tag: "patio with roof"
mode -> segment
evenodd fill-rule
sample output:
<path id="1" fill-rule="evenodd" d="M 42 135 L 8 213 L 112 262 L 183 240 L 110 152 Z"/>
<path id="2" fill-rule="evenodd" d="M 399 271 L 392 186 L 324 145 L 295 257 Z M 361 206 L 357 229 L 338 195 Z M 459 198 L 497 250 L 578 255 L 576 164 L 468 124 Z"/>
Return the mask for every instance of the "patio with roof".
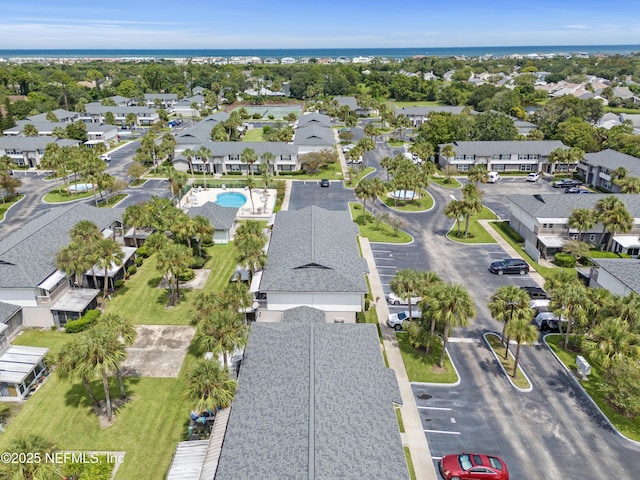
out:
<path id="1" fill-rule="evenodd" d="M 46 348 L 21 346 L 12 346 L 0 356 L 0 400 L 9 401 L 17 401 L 25 399 L 30 393 L 32 388 L 44 374 L 46 369 L 44 358 L 50 349 Z"/>

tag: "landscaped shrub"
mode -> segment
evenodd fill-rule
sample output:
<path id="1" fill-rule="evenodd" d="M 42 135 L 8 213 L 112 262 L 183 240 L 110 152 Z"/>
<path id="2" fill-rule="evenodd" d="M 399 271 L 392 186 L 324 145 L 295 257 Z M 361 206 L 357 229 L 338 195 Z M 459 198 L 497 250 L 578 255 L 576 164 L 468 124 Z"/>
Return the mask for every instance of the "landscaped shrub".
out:
<path id="1" fill-rule="evenodd" d="M 211 247 L 215 245 L 215 243 L 213 240 L 213 236 L 209 236 L 208 238 L 203 238 L 201 246 L 205 248 Z"/>
<path id="2" fill-rule="evenodd" d="M 576 258 L 571 255 L 563 252 L 559 252 L 554 255 L 554 263 L 559 267 L 573 268 L 576 264 Z"/>
<path id="3" fill-rule="evenodd" d="M 504 233 L 516 243 L 524 243 L 524 238 L 509 225 L 508 222 L 495 222 L 495 225 Z"/>
<path id="4" fill-rule="evenodd" d="M 190 266 L 191 269 L 199 269 L 203 268 L 206 263 L 206 258 L 198 256 L 194 256 L 192 264 Z"/>
<path id="5" fill-rule="evenodd" d="M 143 246 L 137 248 L 136 253 L 138 255 L 142 257 L 143 258 L 148 258 L 151 254 L 151 253 L 147 247 L 143 245 Z"/>
<path id="6" fill-rule="evenodd" d="M 139 267 L 142 266 L 143 262 L 144 262 L 144 258 L 141 256 L 140 256 L 135 259 L 135 265 Z"/>
<path id="7" fill-rule="evenodd" d="M 230 171 L 225 173 L 228 173 L 226 174 L 231 176 L 235 175 L 238 176 L 243 175 L 243 172 L 239 171 Z"/>
<path id="8" fill-rule="evenodd" d="M 125 284 L 124 280 L 120 279 L 119 280 L 115 280 L 114 284 L 114 288 L 116 289 L 121 288 Z"/>
<path id="9" fill-rule="evenodd" d="M 306 174 L 305 170 L 299 170 L 297 171 L 287 171 L 279 172 L 279 175 L 284 176 L 299 176 L 304 175 Z"/>
<path id="10" fill-rule="evenodd" d="M 127 273 L 128 275 L 132 275 L 136 273 L 137 269 L 137 267 L 136 265 L 132 265 L 127 268 Z"/>
<path id="11" fill-rule="evenodd" d="M 181 272 L 178 276 L 179 281 L 184 282 L 190 281 L 191 280 L 195 278 L 195 272 L 191 269 L 186 269 L 185 271 Z"/>
<path id="12" fill-rule="evenodd" d="M 81 332 L 91 327 L 94 322 L 98 319 L 101 313 L 99 310 L 89 310 L 81 318 L 67 322 L 64 327 L 66 333 L 76 333 Z"/>

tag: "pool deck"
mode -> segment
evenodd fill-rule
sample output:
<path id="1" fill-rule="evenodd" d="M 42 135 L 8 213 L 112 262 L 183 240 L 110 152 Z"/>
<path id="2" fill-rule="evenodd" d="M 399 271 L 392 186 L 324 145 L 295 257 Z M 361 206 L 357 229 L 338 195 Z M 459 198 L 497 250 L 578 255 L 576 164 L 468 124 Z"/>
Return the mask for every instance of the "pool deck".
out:
<path id="1" fill-rule="evenodd" d="M 182 206 L 185 211 L 194 206 L 201 206 L 208 202 L 215 202 L 219 194 L 233 192 L 242 194 L 247 198 L 247 202 L 238 209 L 237 220 L 246 220 L 250 219 L 263 220 L 268 220 L 273 213 L 276 202 L 276 189 L 268 189 L 265 194 L 264 188 L 255 188 L 252 190 L 253 206 L 249 198 L 249 190 L 246 188 L 205 188 L 197 187 L 189 191 L 182 199 Z"/>

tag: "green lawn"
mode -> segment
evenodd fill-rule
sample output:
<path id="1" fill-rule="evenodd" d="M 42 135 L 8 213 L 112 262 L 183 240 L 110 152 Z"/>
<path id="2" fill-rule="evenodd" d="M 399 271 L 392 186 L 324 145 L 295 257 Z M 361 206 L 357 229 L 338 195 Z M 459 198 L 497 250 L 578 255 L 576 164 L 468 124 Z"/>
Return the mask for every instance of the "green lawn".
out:
<path id="1" fill-rule="evenodd" d="M 376 169 L 372 167 L 367 167 L 361 170 L 352 170 L 349 175 L 350 180 L 347 182 L 345 182 L 345 186 L 349 188 L 355 187 L 361 179 Z"/>
<path id="2" fill-rule="evenodd" d="M 191 323 L 191 301 L 198 291 L 185 289 L 181 291 L 181 301 L 175 306 L 167 307 L 167 289 L 157 287 L 163 275 L 156 268 L 156 259 L 154 255 L 144 260 L 144 265 L 138 268 L 137 272 L 126 281 L 124 286 L 117 291 L 108 302 L 106 311 L 121 315 L 135 324 L 150 324 L 163 325 L 167 324 L 186 325 Z M 205 267 L 211 269 L 211 273 L 205 285 L 205 290 L 221 290 L 228 282 L 236 266 L 234 258 L 232 244 L 218 245 L 206 249 L 210 257 Z"/>
<path id="3" fill-rule="evenodd" d="M 392 109 L 405 107 L 418 106 L 437 106 L 442 105 L 436 101 L 403 101 L 387 100 L 385 103 Z"/>
<path id="4" fill-rule="evenodd" d="M 400 230 L 395 232 L 392 227 L 385 223 L 380 222 L 378 230 L 369 212 L 367 212 L 367 223 L 363 225 L 363 221 L 364 217 L 362 213 L 362 205 L 356 202 L 352 202 L 349 204 L 352 217 L 354 221 L 359 227 L 360 235 L 367 238 L 372 242 L 399 243 L 408 243 L 412 240 L 411 236 Z"/>
<path id="5" fill-rule="evenodd" d="M 640 418 L 631 419 L 622 415 L 605 401 L 601 386 L 606 380 L 605 371 L 598 365 L 590 361 L 591 369 L 591 373 L 586 381 L 579 381 L 582 386 L 603 412 L 615 427 L 616 429 L 629 438 L 635 441 L 640 441 Z M 577 372 L 576 365 L 576 358 L 580 353 L 565 350 L 562 346 L 564 335 L 553 334 L 545 337 L 546 342 L 569 370 L 575 374 Z"/>
<path id="6" fill-rule="evenodd" d="M 21 334 L 16 337 L 12 342 L 12 344 L 19 345 L 49 348 L 49 356 L 57 356 L 58 353 L 66 343 L 75 336 L 61 331 L 55 331 L 43 329 L 28 328 L 23 330 Z"/>
<path id="7" fill-rule="evenodd" d="M 262 142 L 264 141 L 263 134 L 263 128 L 254 128 L 249 130 L 244 134 L 244 135 L 242 139 L 243 142 Z"/>
<path id="8" fill-rule="evenodd" d="M 0 221 L 2 221 L 5 217 L 5 215 L 7 211 L 11 206 L 15 204 L 25 196 L 21 194 L 16 196 L 15 196 L 13 200 L 9 201 L 7 201 L 4 203 L 0 203 Z"/>
<path id="9" fill-rule="evenodd" d="M 403 200 L 396 200 L 388 196 L 381 197 L 377 198 L 390 208 L 402 211 L 412 212 L 425 211 L 433 207 L 434 203 L 433 197 L 425 189 L 421 194 L 421 198 L 413 200 L 401 201 Z"/>
<path id="10" fill-rule="evenodd" d="M 63 186 L 60 191 L 56 188 L 52 190 L 45 195 L 43 199 L 45 202 L 52 203 L 60 203 L 78 200 L 88 198 L 93 196 L 93 192 L 91 190 L 89 191 L 77 193 L 68 193 Z"/>
<path id="11" fill-rule="evenodd" d="M 458 225 L 455 225 L 447 234 L 448 238 L 457 242 L 464 243 L 496 243 L 492 236 L 476 221 L 479 220 L 494 220 L 497 218 L 495 214 L 485 207 L 484 206 L 481 212 L 471 217 L 469 226 L 468 237 L 464 238 L 465 225 L 466 220 L 461 221 L 459 222 L 460 236 L 457 235 Z"/>
<path id="12" fill-rule="evenodd" d="M 128 185 L 131 187 L 139 187 L 143 185 L 147 182 L 147 179 L 142 178 L 142 179 L 134 180 Z"/>
<path id="13" fill-rule="evenodd" d="M 519 375 L 515 377 L 512 375 L 514 370 L 514 359 L 511 354 L 507 355 L 507 359 L 504 358 L 505 347 L 502 342 L 499 336 L 492 334 L 486 335 L 491 348 L 495 353 L 504 369 L 512 382 L 519 388 L 526 389 L 532 386 L 522 373 L 522 369 L 518 366 Z M 524 345 L 521 349 L 526 347 Z"/>
<path id="14" fill-rule="evenodd" d="M 441 383 L 445 384 L 450 383 L 454 383 L 459 379 L 452 365 L 448 355 L 445 355 L 444 369 L 441 373 L 438 366 L 441 352 L 441 347 L 436 348 L 428 355 L 422 351 L 416 349 L 410 345 L 408 335 L 403 332 L 397 334 L 398 345 L 400 349 L 405 367 L 408 375 L 409 381 L 414 382 Z"/>
<path id="15" fill-rule="evenodd" d="M 118 194 L 110 197 L 105 200 L 107 201 L 99 201 L 98 206 L 100 208 L 111 208 L 117 204 L 119 202 L 128 196 L 128 194 Z"/>
<path id="16" fill-rule="evenodd" d="M 0 450 L 5 452 L 12 440 L 21 435 L 35 433 L 56 444 L 59 450 L 90 451 L 126 451 L 125 460 L 118 472 L 116 479 L 156 480 L 165 476 L 171 461 L 177 442 L 183 440 L 190 407 L 181 397 L 186 384 L 182 379 L 138 378 L 125 378 L 125 388 L 132 399 L 117 411 L 113 425 L 108 428 L 101 428 L 81 383 L 73 384 L 60 381 L 55 374 L 50 376 L 46 382 L 24 405 L 21 411 L 0 437 Z M 101 381 L 95 380 L 91 385 L 98 398 L 104 398 Z M 117 382 L 114 378 L 110 389 L 114 396 L 118 395 Z"/>
<path id="17" fill-rule="evenodd" d="M 446 183 L 446 178 L 444 177 L 432 177 L 432 181 L 436 184 L 444 188 L 449 188 L 454 189 L 459 188 L 462 186 L 456 178 L 452 177 L 449 179 L 449 183 Z"/>

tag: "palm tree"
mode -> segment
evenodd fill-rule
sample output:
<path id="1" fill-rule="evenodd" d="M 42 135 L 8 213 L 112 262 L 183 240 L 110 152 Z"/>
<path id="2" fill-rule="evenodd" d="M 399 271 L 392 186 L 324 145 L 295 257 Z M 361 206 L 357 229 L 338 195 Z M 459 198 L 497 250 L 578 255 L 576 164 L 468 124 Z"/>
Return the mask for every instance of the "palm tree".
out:
<path id="1" fill-rule="evenodd" d="M 444 365 L 444 359 L 450 328 L 461 326 L 466 326 L 472 318 L 476 316 L 476 310 L 471 297 L 468 291 L 463 285 L 455 283 L 451 284 L 442 282 L 433 287 L 429 297 L 430 302 L 427 309 L 428 315 L 433 317 L 436 321 L 444 325 L 444 331 L 442 341 L 442 350 L 439 365 L 442 369 Z"/>
<path id="2" fill-rule="evenodd" d="M 577 209 L 573 210 L 568 220 L 569 227 L 577 229 L 578 231 L 579 238 L 582 242 L 583 238 L 584 232 L 590 230 L 595 226 L 596 221 L 593 210 L 582 208 Z"/>
<path id="3" fill-rule="evenodd" d="M 233 311 L 243 312 L 253 304 L 253 297 L 249 292 L 249 285 L 243 282 L 229 282 L 223 290 L 223 295 L 220 302 L 221 307 L 229 309 Z"/>
<path id="4" fill-rule="evenodd" d="M 177 238 L 183 241 L 186 241 L 189 251 L 193 252 L 192 247 L 192 239 L 196 234 L 196 227 L 194 222 L 192 218 L 187 215 L 186 213 L 180 212 L 172 228 L 172 231 Z"/>
<path id="5" fill-rule="evenodd" d="M 169 171 L 167 178 L 170 188 L 171 198 L 177 195 L 178 201 L 178 208 L 181 208 L 182 190 L 188 181 L 187 174 L 183 172 L 178 171 L 173 168 Z"/>
<path id="6" fill-rule="evenodd" d="M 246 185 L 247 188 L 249 193 L 249 197 L 251 201 L 252 209 L 252 214 L 256 213 L 255 212 L 254 202 L 252 193 L 254 188 L 255 188 L 255 182 L 252 176 L 247 178 Z"/>
<path id="7" fill-rule="evenodd" d="M 125 225 L 133 229 L 133 241 L 135 246 L 138 246 L 136 237 L 137 229 L 138 228 L 144 225 L 146 218 L 146 213 L 144 207 L 140 205 L 131 205 L 125 208 L 122 219 Z"/>
<path id="8" fill-rule="evenodd" d="M 583 283 L 576 278 L 573 280 L 555 285 L 551 288 L 546 290 L 551 294 L 550 308 L 560 318 L 564 317 L 567 320 L 566 325 L 567 328 L 564 343 L 564 348 L 568 347 L 571 336 L 572 327 L 574 323 L 578 326 L 582 325 L 586 320 L 589 309 L 589 296 Z M 544 285 L 547 286 L 548 280 Z"/>
<path id="9" fill-rule="evenodd" d="M 506 344 L 508 352 L 509 341 L 507 336 L 509 323 L 514 320 L 524 319 L 529 321 L 533 318 L 534 312 L 529 305 L 530 299 L 526 291 L 515 285 L 503 285 L 498 288 L 491 298 L 487 306 L 491 313 L 493 318 L 504 323 L 501 335 L 501 340 Z M 505 351 L 505 359 L 507 354 Z"/>
<path id="10" fill-rule="evenodd" d="M 46 461 L 47 458 L 51 458 L 57 451 L 56 445 L 38 435 L 30 434 L 32 435 L 16 437 L 9 445 L 6 451 L 19 454 L 24 454 L 25 458 L 39 458 L 41 461 L 3 462 L 1 472 L 7 476 L 2 475 L 2 478 L 18 480 L 57 480 L 62 478 L 62 464 L 51 461 Z"/>
<path id="11" fill-rule="evenodd" d="M 457 232 L 456 236 L 460 238 L 460 219 L 464 214 L 465 210 L 465 206 L 463 200 L 451 200 L 445 208 L 444 212 L 447 217 L 454 218 L 456 219 Z"/>
<path id="12" fill-rule="evenodd" d="M 212 315 L 218 309 L 222 308 L 221 299 L 217 294 L 211 291 L 199 291 L 196 295 L 193 301 L 193 307 L 191 311 L 192 317 L 192 324 L 197 324 L 202 320 Z"/>
<path id="13" fill-rule="evenodd" d="M 193 166 L 192 160 L 196 155 L 197 157 L 197 152 L 190 148 L 186 148 L 182 153 L 182 154 L 187 160 L 192 177 L 192 183 L 196 182 L 195 181 L 195 174 Z"/>
<path id="14" fill-rule="evenodd" d="M 370 180 L 369 186 L 369 190 L 371 195 L 372 201 L 372 209 L 371 213 L 372 217 L 375 217 L 375 205 L 376 201 L 380 195 L 383 195 L 386 191 L 386 185 L 380 178 L 376 177 Z"/>
<path id="15" fill-rule="evenodd" d="M 594 208 L 594 211 L 596 219 L 603 224 L 603 227 L 601 235 L 600 244 L 604 243 L 603 241 L 605 237 L 607 231 L 606 220 L 609 216 L 611 211 L 613 211 L 616 207 L 621 205 L 624 206 L 624 203 L 617 197 L 613 195 L 608 195 L 608 196 L 597 201 Z"/>
<path id="16" fill-rule="evenodd" d="M 471 216 L 478 213 L 482 210 L 482 198 L 483 192 L 477 188 L 474 184 L 468 184 L 463 187 L 463 199 L 465 219 L 465 232 L 464 237 L 467 239 Z"/>
<path id="17" fill-rule="evenodd" d="M 88 220 L 82 220 L 74 225 L 74 226 L 70 231 L 71 240 L 84 246 L 84 255 L 93 267 L 97 260 L 96 254 L 98 242 L 103 238 L 100 231 L 96 224 Z M 93 278 L 93 287 L 97 289 L 98 286 L 95 268 L 91 267 L 91 270 Z"/>
<path id="18" fill-rule="evenodd" d="M 228 372 L 216 361 L 208 360 L 200 360 L 192 371 L 187 376 L 188 386 L 184 394 L 185 398 L 192 403 L 196 411 L 214 411 L 220 408 L 227 408 L 232 402 L 236 386 L 236 382 L 229 378 Z"/>
<path id="19" fill-rule="evenodd" d="M 124 258 L 124 254 L 119 244 L 114 240 L 110 238 L 106 238 L 99 241 L 96 245 L 97 265 L 104 269 L 103 292 L 103 296 L 106 297 L 108 288 L 108 272 L 110 268 L 122 266 L 122 263 Z"/>
<path id="20" fill-rule="evenodd" d="M 180 300 L 180 295 L 179 285 L 180 281 L 180 274 L 188 268 L 192 264 L 193 260 L 192 254 L 187 246 L 174 243 L 175 242 L 169 242 L 158 251 L 158 263 L 157 268 L 165 274 L 169 281 L 171 293 L 173 290 L 173 282 L 175 282 L 175 300 Z"/>
<path id="21" fill-rule="evenodd" d="M 214 234 L 214 229 L 209 220 L 205 217 L 198 215 L 192 218 L 194 234 L 197 240 L 198 254 L 199 257 L 202 257 L 202 243 L 204 238 L 209 238 Z"/>
<path id="22" fill-rule="evenodd" d="M 387 179 L 387 183 L 390 179 L 390 173 L 393 169 L 395 165 L 395 161 L 392 157 L 386 156 L 379 162 L 381 167 L 385 169 Z"/>
<path id="23" fill-rule="evenodd" d="M 590 333 L 583 343 L 583 346 L 587 353 L 590 359 L 599 364 L 604 368 L 609 371 L 621 362 L 637 361 L 640 357 L 640 337 L 637 333 L 633 331 L 631 326 L 621 318 L 609 318 L 592 329 Z"/>
<path id="24" fill-rule="evenodd" d="M 633 218 L 624 205 L 618 205 L 612 209 L 603 220 L 603 223 L 610 234 L 605 251 L 609 251 L 611 247 L 614 237 L 618 233 L 627 233 L 631 231 L 633 227 Z"/>
<path id="25" fill-rule="evenodd" d="M 90 384 L 90 380 L 94 377 L 94 373 L 83 360 L 87 357 L 85 345 L 82 341 L 82 337 L 78 337 L 64 345 L 57 356 L 56 365 L 56 374 L 62 379 L 80 379 L 96 411 L 99 407 L 99 403 L 92 390 Z"/>
<path id="26" fill-rule="evenodd" d="M 137 332 L 135 328 L 128 320 L 121 316 L 113 313 L 105 313 L 100 318 L 98 327 L 106 330 L 110 334 L 114 335 L 125 347 L 129 347 L 133 345 L 137 336 Z M 126 395 L 121 370 L 117 364 L 115 367 L 122 399 L 126 399 Z"/>
<path id="27" fill-rule="evenodd" d="M 260 238 L 253 237 L 242 241 L 241 243 L 236 242 L 236 259 L 239 264 L 247 266 L 252 276 L 257 271 L 262 269 L 266 264 L 267 260 L 267 256 L 264 250 L 264 244 Z"/>
<path id="28" fill-rule="evenodd" d="M 450 162 L 455 156 L 455 151 L 452 145 L 448 144 L 441 149 L 440 153 L 440 157 L 446 159 L 447 166 L 445 170 L 447 177 L 444 183 L 449 183 L 450 179 Z"/>
<path id="29" fill-rule="evenodd" d="M 211 151 L 205 146 L 201 146 L 197 151 L 196 154 L 202 159 L 203 163 L 203 188 L 207 189 L 206 178 L 206 172 L 208 165 L 208 160 L 212 155 Z"/>
<path id="30" fill-rule="evenodd" d="M 229 366 L 229 354 L 246 345 L 248 334 L 248 329 L 242 321 L 242 316 L 236 311 L 228 309 L 216 310 L 212 315 L 206 318 L 199 324 L 198 331 L 195 341 L 200 353 L 212 352 L 214 355 L 223 354 L 223 365 L 226 370 Z"/>
<path id="31" fill-rule="evenodd" d="M 478 164 L 472 167 L 469 171 L 468 175 L 469 181 L 475 182 L 476 188 L 479 182 L 487 183 L 488 179 L 488 173 L 486 165 Z"/>
<path id="32" fill-rule="evenodd" d="M 524 343 L 530 343 L 534 341 L 538 338 L 538 332 L 535 326 L 531 324 L 530 319 L 522 317 L 515 319 L 509 323 L 507 330 L 508 336 L 516 341 L 516 351 L 514 359 L 514 369 L 512 374 L 514 378 L 517 376 L 521 345 Z"/>
<path id="33" fill-rule="evenodd" d="M 640 194 L 640 177 L 627 177 L 619 181 L 618 185 L 620 186 L 620 193 L 636 194 Z"/>
<path id="34" fill-rule="evenodd" d="M 369 179 L 365 178 L 359 181 L 354 190 L 356 197 L 361 200 L 363 209 L 363 225 L 366 224 L 366 219 L 367 215 L 366 204 L 367 199 L 371 198 L 371 184 Z"/>
<path id="35" fill-rule="evenodd" d="M 240 157 L 242 163 L 246 163 L 248 166 L 250 176 L 253 176 L 253 170 L 252 165 L 258 160 L 258 156 L 256 152 L 251 148 L 246 148 L 242 150 Z"/>
<path id="36" fill-rule="evenodd" d="M 62 248 L 56 256 L 56 267 L 69 275 L 74 275 L 74 284 L 78 286 L 83 286 L 83 274 L 90 269 L 93 265 L 92 261 L 86 253 L 86 247 L 80 243 L 73 240 L 68 246 Z"/>
<path id="37" fill-rule="evenodd" d="M 404 299 L 408 302 L 409 317 L 411 318 L 412 307 L 411 298 L 416 297 L 421 289 L 419 272 L 417 270 L 405 268 L 397 271 L 389 285 L 393 293 L 399 297 Z"/>
<path id="38" fill-rule="evenodd" d="M 275 155 L 271 152 L 268 151 L 262 154 L 262 159 L 267 166 L 267 170 L 271 172 L 271 168 L 273 168 L 273 172 L 276 176 L 278 175 L 278 171 L 275 164 L 273 164 L 273 163 L 275 159 Z"/>

